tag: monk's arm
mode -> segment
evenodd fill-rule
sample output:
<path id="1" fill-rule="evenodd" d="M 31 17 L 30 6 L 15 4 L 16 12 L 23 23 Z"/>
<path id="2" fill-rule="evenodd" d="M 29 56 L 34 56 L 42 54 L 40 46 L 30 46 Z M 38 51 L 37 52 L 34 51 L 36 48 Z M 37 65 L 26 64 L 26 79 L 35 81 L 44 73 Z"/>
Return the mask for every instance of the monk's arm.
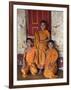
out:
<path id="1" fill-rule="evenodd" d="M 48 40 L 50 40 L 50 32 L 48 32 Z"/>
<path id="2" fill-rule="evenodd" d="M 50 32 L 48 30 L 46 34 L 48 36 L 45 41 L 49 41 L 50 39 Z"/>
<path id="3" fill-rule="evenodd" d="M 53 65 L 54 64 L 55 64 L 58 58 L 58 52 L 56 51 L 54 51 L 52 56 L 48 56 L 47 61 L 47 65 L 48 67 L 52 67 Z"/>
<path id="4" fill-rule="evenodd" d="M 38 32 L 35 32 L 34 43 L 34 45 L 37 49 L 39 45 L 39 37 Z"/>
<path id="5" fill-rule="evenodd" d="M 58 57 L 58 52 L 56 51 L 55 50 L 52 58 L 51 63 L 51 64 L 55 63 L 57 61 Z"/>

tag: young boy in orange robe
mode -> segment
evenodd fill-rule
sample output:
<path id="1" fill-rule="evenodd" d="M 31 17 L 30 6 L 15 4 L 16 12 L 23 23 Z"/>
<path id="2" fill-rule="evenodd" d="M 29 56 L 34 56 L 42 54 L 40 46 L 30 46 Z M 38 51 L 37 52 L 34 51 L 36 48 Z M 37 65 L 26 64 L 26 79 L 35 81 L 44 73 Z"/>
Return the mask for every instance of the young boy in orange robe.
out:
<path id="1" fill-rule="evenodd" d="M 50 79 L 55 78 L 57 77 L 56 72 L 57 74 L 57 62 L 58 56 L 58 52 L 55 48 L 54 46 L 54 42 L 55 41 L 52 40 L 48 41 L 48 48 L 46 52 L 46 57 L 45 66 L 43 74 L 45 77 Z"/>
<path id="2" fill-rule="evenodd" d="M 35 32 L 34 41 L 34 46 L 36 49 L 36 51 L 35 62 L 39 70 L 39 74 L 41 74 L 44 67 L 45 59 L 45 52 L 47 48 L 47 42 L 50 38 L 50 33 L 46 27 L 47 27 L 47 22 L 43 20 L 40 22 L 40 30 L 39 30 Z"/>
<path id="3" fill-rule="evenodd" d="M 35 75 L 37 73 L 37 69 L 34 63 L 35 53 L 35 49 L 32 45 L 32 39 L 28 38 L 27 40 L 27 44 L 26 42 L 27 48 L 25 50 L 23 57 L 23 64 L 25 59 L 25 66 L 22 66 L 21 71 L 22 72 L 22 76 L 25 77 L 27 76 L 29 71 L 30 71 L 32 75 Z"/>

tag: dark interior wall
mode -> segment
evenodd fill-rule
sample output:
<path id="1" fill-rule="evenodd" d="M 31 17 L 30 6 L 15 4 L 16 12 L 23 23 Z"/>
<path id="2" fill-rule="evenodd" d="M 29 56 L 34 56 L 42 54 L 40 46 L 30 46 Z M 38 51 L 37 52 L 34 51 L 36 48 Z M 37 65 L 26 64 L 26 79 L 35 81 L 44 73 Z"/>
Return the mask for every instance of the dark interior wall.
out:
<path id="1" fill-rule="evenodd" d="M 40 22 L 41 20 L 45 20 L 47 23 L 47 28 L 50 32 L 51 30 L 51 11 L 47 11 L 33 10 L 28 10 L 27 13 L 28 17 L 27 28 L 27 32 L 29 36 L 34 36 L 35 31 L 41 30 L 40 29 Z"/>

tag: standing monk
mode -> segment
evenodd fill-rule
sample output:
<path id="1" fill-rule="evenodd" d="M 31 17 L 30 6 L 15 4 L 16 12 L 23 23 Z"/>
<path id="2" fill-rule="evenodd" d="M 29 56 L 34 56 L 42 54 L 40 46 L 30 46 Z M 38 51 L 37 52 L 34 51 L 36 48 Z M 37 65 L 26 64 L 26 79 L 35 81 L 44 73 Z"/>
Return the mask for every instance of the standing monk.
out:
<path id="1" fill-rule="evenodd" d="M 50 38 L 50 32 L 46 29 L 47 25 L 47 22 L 43 20 L 43 21 L 40 22 L 40 27 L 41 29 L 39 31 L 35 32 L 34 45 L 36 49 L 36 51 L 35 62 L 39 70 L 39 74 L 41 72 L 44 66 L 45 60 L 45 52 L 47 48 L 47 42 Z"/>

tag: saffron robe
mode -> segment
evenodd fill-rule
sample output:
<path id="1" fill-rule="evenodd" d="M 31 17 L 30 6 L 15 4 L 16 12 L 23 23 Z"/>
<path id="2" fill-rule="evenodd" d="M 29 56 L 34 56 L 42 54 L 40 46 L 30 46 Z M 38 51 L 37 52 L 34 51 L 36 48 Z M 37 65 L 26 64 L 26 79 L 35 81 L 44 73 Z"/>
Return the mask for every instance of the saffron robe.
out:
<path id="1" fill-rule="evenodd" d="M 46 53 L 46 58 L 44 72 L 43 73 L 46 78 L 56 78 L 57 76 L 56 75 L 57 69 L 57 65 L 58 53 L 56 49 L 54 48 L 50 49 L 48 49 Z"/>
<path id="2" fill-rule="evenodd" d="M 33 47 L 31 47 L 28 51 L 27 49 L 23 57 L 23 61 L 25 59 L 26 64 L 24 68 L 22 66 L 21 71 L 23 75 L 21 76 L 26 77 L 29 71 L 30 71 L 32 75 L 35 75 L 37 73 L 37 69 L 34 63 L 35 52 L 35 48 Z"/>
<path id="3" fill-rule="evenodd" d="M 34 63 L 35 52 L 35 48 L 33 47 L 32 46 L 29 50 L 28 49 L 24 55 L 27 65 L 32 65 L 30 64 Z"/>
<path id="4" fill-rule="evenodd" d="M 49 34 L 48 30 L 45 30 L 41 31 L 35 32 L 34 45 L 34 46 L 36 49 L 36 51 L 35 62 L 38 68 L 40 68 L 44 67 L 45 59 L 45 52 L 47 48 L 47 40 L 51 39 L 50 38 L 50 32 Z"/>

